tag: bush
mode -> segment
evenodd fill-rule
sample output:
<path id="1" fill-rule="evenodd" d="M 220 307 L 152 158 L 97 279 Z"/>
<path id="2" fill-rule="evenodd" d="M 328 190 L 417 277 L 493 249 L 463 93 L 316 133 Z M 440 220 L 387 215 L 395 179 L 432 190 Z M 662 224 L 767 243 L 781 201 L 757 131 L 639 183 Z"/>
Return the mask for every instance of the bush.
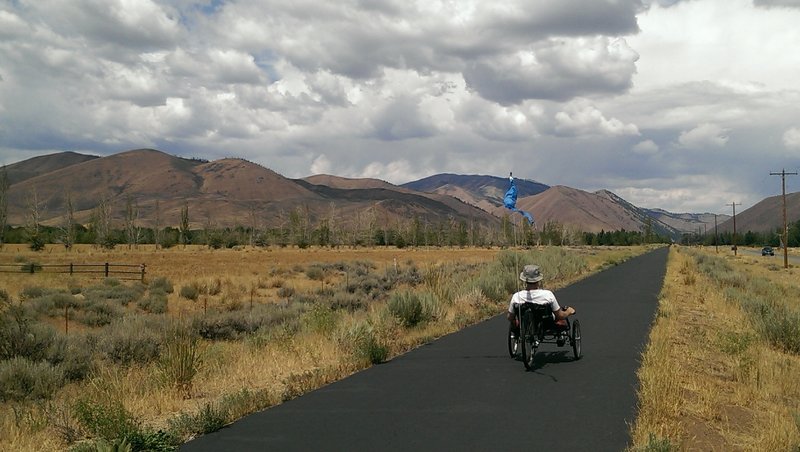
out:
<path id="1" fill-rule="evenodd" d="M 151 289 L 149 294 L 137 302 L 138 307 L 146 312 L 157 314 L 162 314 L 167 312 L 168 301 L 166 293 L 159 289 Z"/>
<path id="2" fill-rule="evenodd" d="M 101 301 L 112 300 L 124 305 L 137 300 L 143 296 L 146 287 L 140 283 L 135 283 L 130 286 L 125 285 L 114 279 L 107 278 L 103 284 L 92 286 L 84 290 L 83 293 L 87 301 Z"/>
<path id="3" fill-rule="evenodd" d="M 112 443 L 117 450 L 148 451 L 172 451 L 176 449 L 180 442 L 174 435 L 161 431 L 155 431 L 142 427 L 139 421 L 134 418 L 119 401 L 107 401 L 103 403 L 85 400 L 79 400 L 74 409 L 75 416 L 80 425 L 87 431 L 100 439 L 95 450 L 101 450 L 103 444 Z M 129 445 L 129 449 L 125 449 L 125 445 Z"/>
<path id="4" fill-rule="evenodd" d="M 193 283 L 188 285 L 182 286 L 179 293 L 181 297 L 194 301 L 198 300 L 199 294 L 199 289 L 196 283 Z"/>
<path id="5" fill-rule="evenodd" d="M 48 325 L 35 321 L 24 307 L 12 306 L 5 311 L 0 312 L 0 359 L 7 359 L 15 357 L 23 357 L 33 361 L 41 361 L 47 359 L 56 337 L 55 330 Z"/>
<path id="6" fill-rule="evenodd" d="M 405 327 L 413 327 L 427 320 L 421 299 L 415 292 L 409 291 L 404 291 L 400 292 L 396 292 L 391 295 L 387 306 L 391 314 L 399 320 Z"/>
<path id="7" fill-rule="evenodd" d="M 170 294 L 174 292 L 174 289 L 172 284 L 167 278 L 163 277 L 156 277 L 150 282 L 149 287 L 149 291 L 159 290 L 159 289 L 165 293 Z"/>
<path id="8" fill-rule="evenodd" d="M 159 368 L 163 377 L 168 384 L 173 386 L 180 391 L 187 397 L 191 394 L 193 380 L 199 369 L 201 362 L 201 355 L 198 346 L 198 337 L 194 331 L 184 325 L 175 325 L 168 329 L 159 363 Z"/>
<path id="9" fill-rule="evenodd" d="M 268 328 L 278 326 L 290 322 L 296 325 L 299 321 L 299 306 L 282 307 L 271 305 L 257 305 L 249 312 L 237 311 L 211 314 L 200 317 L 195 317 L 192 322 L 192 327 L 201 337 L 211 340 L 235 340 L 240 338 L 244 335 L 253 333 L 262 328 Z"/>
<path id="10" fill-rule="evenodd" d="M 134 318 L 126 318 L 113 324 L 104 331 L 99 343 L 100 351 L 103 356 L 111 361 L 121 365 L 142 364 L 150 362 L 159 356 L 163 339 L 160 325 L 155 325 L 147 317 L 138 317 Z"/>
<path id="11" fill-rule="evenodd" d="M 372 325 L 366 322 L 358 322 L 341 330 L 337 336 L 337 344 L 353 356 L 359 363 L 366 364 L 375 364 L 383 362 L 387 359 L 389 353 L 388 348 L 378 342 L 375 331 Z"/>
<path id="12" fill-rule="evenodd" d="M 104 300 L 87 300 L 83 306 L 80 306 L 74 316 L 75 320 L 85 325 L 95 327 L 107 325 L 122 317 L 123 313 L 123 309 L 115 302 Z"/>
<path id="13" fill-rule="evenodd" d="M 323 280 L 325 273 L 323 269 L 318 265 L 311 265 L 306 271 L 306 275 L 309 279 L 319 281 Z"/>
<path id="14" fill-rule="evenodd" d="M 11 300 L 10 296 L 9 295 L 6 291 L 6 290 L 0 288 L 0 307 L 1 309 L 3 305 L 10 304 Z"/>
<path id="15" fill-rule="evenodd" d="M 64 378 L 61 369 L 46 362 L 35 362 L 20 356 L 0 362 L 0 400 L 7 401 L 41 400 L 52 398 L 56 391 L 62 386 Z"/>
<path id="16" fill-rule="evenodd" d="M 338 315 L 330 306 L 319 303 L 314 303 L 311 307 L 305 314 L 302 324 L 311 331 L 326 335 L 329 334 L 335 330 L 338 319 Z"/>

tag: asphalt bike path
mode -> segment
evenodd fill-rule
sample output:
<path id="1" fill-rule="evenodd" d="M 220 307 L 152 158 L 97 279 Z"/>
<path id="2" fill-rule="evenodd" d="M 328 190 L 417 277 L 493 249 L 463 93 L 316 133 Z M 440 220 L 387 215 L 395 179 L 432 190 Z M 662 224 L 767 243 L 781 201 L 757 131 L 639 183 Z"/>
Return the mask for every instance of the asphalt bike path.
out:
<path id="1" fill-rule="evenodd" d="M 526 371 L 521 361 L 509 358 L 506 339 L 508 323 L 503 314 L 422 346 L 386 363 L 377 365 L 285 403 L 248 416 L 216 432 L 199 437 L 181 446 L 182 451 L 470 451 L 536 450 L 549 451 L 621 451 L 628 445 L 630 424 L 635 420 L 637 379 L 636 372 L 657 307 L 666 268 L 667 247 L 634 258 L 555 292 L 560 304 L 576 307 L 582 330 L 583 358 L 574 361 L 571 347 L 545 343 L 538 349 L 534 371 Z"/>

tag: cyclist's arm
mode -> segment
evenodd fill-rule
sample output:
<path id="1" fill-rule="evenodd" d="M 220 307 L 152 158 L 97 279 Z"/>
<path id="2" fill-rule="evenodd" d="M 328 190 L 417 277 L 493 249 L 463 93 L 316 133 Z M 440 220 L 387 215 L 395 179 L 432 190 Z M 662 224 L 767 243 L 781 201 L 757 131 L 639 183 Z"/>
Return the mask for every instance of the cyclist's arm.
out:
<path id="1" fill-rule="evenodd" d="M 566 310 L 562 309 L 560 309 L 556 311 L 554 311 L 555 319 L 558 320 L 564 319 L 571 315 L 575 314 L 576 310 L 572 307 L 566 307 Z"/>

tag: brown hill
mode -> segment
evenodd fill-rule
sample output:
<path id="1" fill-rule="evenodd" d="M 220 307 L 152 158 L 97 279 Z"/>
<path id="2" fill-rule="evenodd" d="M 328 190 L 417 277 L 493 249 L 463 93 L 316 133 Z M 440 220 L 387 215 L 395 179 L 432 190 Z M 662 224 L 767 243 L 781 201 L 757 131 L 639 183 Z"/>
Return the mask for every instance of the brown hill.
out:
<path id="1" fill-rule="evenodd" d="M 759 232 L 780 231 L 783 227 L 783 201 L 781 195 L 766 198 L 751 207 L 736 213 L 736 226 L 737 234 L 748 231 Z M 790 223 L 800 221 L 800 192 L 792 193 L 786 195 L 787 222 Z M 733 230 L 733 218 L 719 225 L 719 230 L 727 232 Z"/>
<path id="2" fill-rule="evenodd" d="M 398 196 L 388 192 L 394 192 L 412 196 L 402 198 L 407 202 L 415 203 L 422 207 L 422 211 L 417 211 L 416 215 L 422 214 L 429 208 L 440 211 L 448 216 L 477 219 L 483 222 L 496 222 L 495 218 L 484 209 L 477 208 L 472 204 L 464 202 L 460 198 L 434 192 L 430 193 L 419 192 L 408 188 L 397 186 L 381 180 L 368 178 L 362 179 L 354 179 L 328 175 L 315 175 L 304 178 L 303 180 L 310 183 L 337 189 L 358 190 L 383 190 L 367 196 L 377 201 L 386 200 L 399 200 Z M 420 201 L 415 197 L 423 197 L 442 205 L 439 205 Z M 376 207 L 393 205 L 391 203 L 379 203 Z M 403 214 L 408 216 L 409 212 L 399 206 L 394 207 L 406 212 Z"/>
<path id="3" fill-rule="evenodd" d="M 150 148 L 119 153 L 68 166 L 13 184 L 9 191 L 9 224 L 24 225 L 35 194 L 42 223 L 53 225 L 62 223 L 66 215 L 66 197 L 69 193 L 73 200 L 76 218 L 79 222 L 88 223 L 96 206 L 104 199 L 110 205 L 115 223 L 122 223 L 129 202 L 138 210 L 138 224 L 152 226 L 158 217 L 160 226 L 177 226 L 182 208 L 189 206 L 191 228 L 255 225 L 261 227 L 288 226 L 292 212 L 296 212 L 311 225 L 324 218 L 339 226 L 376 222 L 383 224 L 403 223 L 417 217 L 426 222 L 435 223 L 453 218 L 471 218 L 487 224 L 497 220 L 486 213 L 452 198 L 439 195 L 417 193 L 381 181 L 369 180 L 361 181 L 327 176 L 326 182 L 332 185 L 379 188 L 339 189 L 288 179 L 269 169 L 241 159 L 224 159 L 212 162 L 182 159 Z"/>
<path id="4" fill-rule="evenodd" d="M 99 157 L 91 155 L 86 155 L 73 152 L 61 152 L 32 158 L 6 166 L 4 167 L 9 177 L 9 183 L 12 184 L 18 183 L 30 178 L 34 177 L 76 164 L 99 158 Z"/>
<path id="5" fill-rule="evenodd" d="M 395 189 L 401 190 L 401 188 L 382 180 L 370 178 L 360 178 L 358 179 L 335 176 L 326 174 L 314 175 L 302 179 L 314 185 L 322 185 L 339 189 L 370 189 L 374 188 Z"/>
<path id="6" fill-rule="evenodd" d="M 644 230 L 644 224 L 635 214 L 624 208 L 619 204 L 603 196 L 564 186 L 554 186 L 539 194 L 518 199 L 517 207 L 532 214 L 540 228 L 546 223 L 553 221 L 583 231 L 590 232 L 611 231 L 623 229 L 630 231 Z M 492 211 L 497 215 L 504 215 L 510 212 L 503 207 L 497 207 Z"/>

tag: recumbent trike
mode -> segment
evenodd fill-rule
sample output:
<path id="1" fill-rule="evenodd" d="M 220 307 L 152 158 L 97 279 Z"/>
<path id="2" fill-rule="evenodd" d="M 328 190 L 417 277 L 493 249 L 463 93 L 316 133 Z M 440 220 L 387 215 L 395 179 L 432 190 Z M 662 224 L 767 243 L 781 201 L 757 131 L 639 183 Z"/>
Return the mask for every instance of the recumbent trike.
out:
<path id="1" fill-rule="evenodd" d="M 511 357 L 516 358 L 520 353 L 525 369 L 533 369 L 534 356 L 540 344 L 545 343 L 551 343 L 561 347 L 568 343 L 572 347 L 575 359 L 581 359 L 581 337 L 580 322 L 576 319 L 571 321 L 567 318 L 560 322 L 555 321 L 549 305 L 541 305 L 533 303 L 524 303 L 516 306 L 516 317 L 519 321 L 519 327 L 518 331 L 511 325 L 509 326 L 508 339 L 508 350 Z"/>

